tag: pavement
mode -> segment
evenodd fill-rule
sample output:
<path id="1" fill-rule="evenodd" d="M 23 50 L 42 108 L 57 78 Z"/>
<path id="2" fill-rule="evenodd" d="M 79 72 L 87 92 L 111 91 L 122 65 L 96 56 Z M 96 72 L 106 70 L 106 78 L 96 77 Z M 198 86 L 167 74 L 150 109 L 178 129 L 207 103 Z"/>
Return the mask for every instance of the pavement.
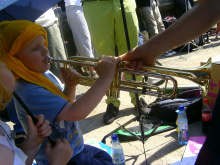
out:
<path id="1" fill-rule="evenodd" d="M 177 133 L 175 129 L 168 131 L 152 136 L 145 141 L 144 142 L 144 148 L 143 149 L 143 142 L 139 140 L 131 141 L 121 142 L 124 152 L 126 161 L 126 165 L 133 165 L 146 164 L 146 160 L 148 165 L 165 165 L 172 164 L 181 160 L 186 147 L 187 146 L 181 146 L 177 141 Z M 81 130 L 84 136 L 85 141 L 94 138 L 99 142 L 104 138 L 104 136 L 111 132 L 126 122 L 136 117 L 137 113 L 134 108 L 133 104 L 131 104 L 130 99 L 129 93 L 127 92 L 120 91 L 120 102 L 121 100 L 120 110 L 114 123 L 109 125 L 105 125 L 102 120 L 106 109 L 105 96 L 102 100 L 91 114 L 87 118 L 80 122 Z M 161 56 L 158 60 L 163 66 L 179 68 L 191 68 L 200 66 L 200 62 L 207 61 L 209 57 L 214 57 L 220 55 L 220 38 L 210 37 L 211 42 L 199 48 L 194 49 L 192 52 L 177 52 L 175 56 L 167 57 Z M 204 136 L 201 130 L 202 126 L 201 122 L 197 122 L 189 125 L 189 137 L 196 136 Z M 179 86 L 195 86 L 196 84 L 188 80 L 180 78 L 176 78 Z M 146 96 L 146 101 L 148 104 L 155 100 L 157 97 L 150 96 Z M 126 128 L 134 127 L 139 125 L 139 122 L 136 121 L 129 124 Z M 106 140 L 106 144 L 111 147 L 111 140 L 109 136 Z M 82 91 L 85 86 L 78 90 Z M 144 158 L 146 153 L 146 159 Z M 145 148 L 145 155 L 144 153 L 144 149 Z"/>
<path id="2" fill-rule="evenodd" d="M 131 141 L 121 142 L 124 152 L 126 161 L 126 165 L 133 165 L 146 164 L 146 160 L 148 165 L 165 165 L 172 164 L 181 160 L 186 147 L 187 146 L 181 146 L 177 141 L 177 133 L 175 129 L 152 136 L 143 142 L 139 140 Z M 130 97 L 128 92 L 120 91 L 120 102 L 121 100 L 120 110 L 115 121 L 109 125 L 105 125 L 103 122 L 103 116 L 106 109 L 105 96 L 98 105 L 91 113 L 87 118 L 79 122 L 83 136 L 85 141 L 94 138 L 99 142 L 103 139 L 103 137 L 123 124 L 131 119 L 135 118 L 137 115 L 137 113 L 130 101 Z M 200 66 L 200 62 L 205 61 L 210 57 L 214 57 L 220 55 L 220 38 L 210 37 L 211 42 L 199 48 L 195 49 L 191 53 L 185 52 L 177 52 L 177 54 L 173 56 L 167 57 L 161 56 L 158 60 L 163 66 L 179 68 L 191 68 Z M 204 136 L 201 129 L 201 122 L 197 122 L 189 125 L 189 136 Z M 194 86 L 195 83 L 181 78 L 177 78 L 179 86 Z M 77 95 L 79 96 L 88 90 L 89 87 L 79 85 L 77 89 Z M 149 104 L 154 101 L 157 97 L 149 96 L 145 97 L 147 103 Z M 127 128 L 140 125 L 138 121 L 134 121 L 127 126 Z M 109 136 L 106 140 L 106 144 L 111 147 L 111 140 Z M 11 127 L 12 125 L 10 122 L 9 124 Z"/>

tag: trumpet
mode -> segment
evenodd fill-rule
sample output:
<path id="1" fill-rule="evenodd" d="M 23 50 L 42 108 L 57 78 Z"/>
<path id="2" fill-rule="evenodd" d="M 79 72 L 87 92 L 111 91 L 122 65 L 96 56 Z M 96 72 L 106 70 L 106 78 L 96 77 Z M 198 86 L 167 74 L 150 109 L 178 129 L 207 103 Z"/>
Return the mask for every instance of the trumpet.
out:
<path id="1" fill-rule="evenodd" d="M 202 93 L 205 97 L 207 94 L 210 82 L 211 65 L 212 61 L 210 57 L 206 64 L 196 68 L 186 69 L 182 69 L 174 68 L 159 66 L 144 66 L 144 71 L 133 70 L 129 68 L 129 62 L 123 61 L 119 62 L 116 68 L 116 73 L 111 85 L 105 94 L 110 97 L 120 98 L 120 91 L 125 91 L 135 93 L 165 98 L 174 98 L 177 94 L 178 84 L 176 80 L 172 76 L 180 77 L 186 79 L 190 80 L 199 85 L 203 92 Z M 68 58 L 68 60 L 64 60 L 54 59 L 51 57 L 47 57 L 45 61 L 49 63 L 55 62 L 64 64 L 64 69 L 68 65 L 87 67 L 96 67 L 97 65 L 98 59 L 93 58 L 81 57 L 77 56 L 73 56 Z M 140 82 L 141 81 L 129 80 L 121 80 L 121 73 L 128 73 L 134 75 L 139 75 L 158 78 L 165 80 L 165 87 L 161 88 L 155 85 L 150 84 L 144 81 L 144 79 Z M 98 78 L 95 77 L 81 76 L 79 79 L 79 84 L 87 86 L 92 86 Z M 167 85 L 170 80 L 173 84 L 173 88 L 170 93 L 166 93 Z"/>

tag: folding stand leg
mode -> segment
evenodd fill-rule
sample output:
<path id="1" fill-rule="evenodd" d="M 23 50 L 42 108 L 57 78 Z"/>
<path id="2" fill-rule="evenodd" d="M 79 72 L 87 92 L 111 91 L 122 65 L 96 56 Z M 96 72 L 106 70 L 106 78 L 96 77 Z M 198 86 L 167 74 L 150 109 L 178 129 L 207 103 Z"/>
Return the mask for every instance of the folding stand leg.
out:
<path id="1" fill-rule="evenodd" d="M 106 138 L 107 138 L 116 132 L 122 129 L 126 131 L 127 132 L 128 132 L 132 135 L 138 139 L 136 140 L 141 140 L 140 137 L 139 137 L 131 132 L 131 131 L 125 128 L 126 126 L 135 121 L 137 121 L 137 117 L 135 117 L 131 119 L 122 125 L 121 125 L 117 128 L 106 135 L 104 137 L 101 142 L 106 143 Z"/>
<path id="2" fill-rule="evenodd" d="M 121 125 L 117 128 L 106 135 L 105 135 L 101 141 L 102 143 L 106 144 L 106 138 L 107 138 L 118 131 L 122 129 L 123 130 L 135 137 L 136 139 L 142 141 L 142 140 L 146 141 L 149 137 L 154 135 L 158 127 L 162 125 L 160 124 L 164 124 L 172 126 L 169 130 L 174 129 L 176 128 L 176 125 L 171 123 L 167 122 L 161 120 L 146 116 L 142 115 L 141 118 L 142 121 L 139 121 L 139 123 L 142 122 L 143 124 L 143 120 L 147 120 L 148 119 L 156 121 L 158 124 L 155 125 L 155 126 L 149 135 L 146 136 L 144 135 L 144 138 L 140 137 L 135 134 L 130 130 L 126 128 L 126 126 L 133 122 L 137 121 L 139 120 L 139 116 L 133 118 L 128 121 L 122 125 Z M 142 126 L 141 130 L 145 130 L 143 129 L 143 125 L 140 125 L 141 128 Z M 144 134 L 144 133 L 143 131 L 142 134 Z M 168 130 L 164 130 L 167 131 L 168 131 Z"/>

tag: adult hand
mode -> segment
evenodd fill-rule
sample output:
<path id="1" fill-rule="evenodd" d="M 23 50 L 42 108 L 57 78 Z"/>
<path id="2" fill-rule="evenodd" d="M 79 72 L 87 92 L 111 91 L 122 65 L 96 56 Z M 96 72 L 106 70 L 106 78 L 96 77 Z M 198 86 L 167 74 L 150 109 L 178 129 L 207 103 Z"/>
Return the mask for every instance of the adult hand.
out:
<path id="1" fill-rule="evenodd" d="M 131 62 L 131 65 L 132 69 L 139 70 L 141 70 L 143 64 L 144 65 L 154 65 L 156 61 L 156 60 L 160 53 L 159 52 L 156 56 L 155 53 L 154 55 L 155 51 L 152 51 L 151 46 L 150 47 L 147 41 L 145 44 L 138 46 L 129 51 L 119 57 L 124 61 Z"/>
<path id="2" fill-rule="evenodd" d="M 38 121 L 36 125 L 33 122 L 33 121 L 29 115 L 26 116 L 27 120 L 28 128 L 27 132 L 27 136 L 26 140 L 31 142 L 36 145 L 35 146 L 39 147 L 37 146 L 42 143 L 46 137 L 50 135 L 52 132 L 51 127 L 49 125 L 49 121 L 45 120 L 44 119 L 44 115 L 40 115 L 36 116 L 36 118 Z"/>
<path id="3" fill-rule="evenodd" d="M 62 66 L 61 71 L 61 72 L 63 80 L 68 87 L 74 87 L 79 83 L 79 79 L 81 75 L 82 74 L 80 74 L 74 69 L 70 68 L 64 69 Z"/>
<path id="4" fill-rule="evenodd" d="M 73 150 L 72 150 L 70 145 L 68 141 L 65 139 L 57 139 L 56 142 L 55 146 L 53 148 L 52 146 L 48 141 L 46 144 L 46 152 L 47 158 L 49 162 L 49 164 L 54 165 L 66 165 L 69 161 L 71 158 L 73 154 Z"/>

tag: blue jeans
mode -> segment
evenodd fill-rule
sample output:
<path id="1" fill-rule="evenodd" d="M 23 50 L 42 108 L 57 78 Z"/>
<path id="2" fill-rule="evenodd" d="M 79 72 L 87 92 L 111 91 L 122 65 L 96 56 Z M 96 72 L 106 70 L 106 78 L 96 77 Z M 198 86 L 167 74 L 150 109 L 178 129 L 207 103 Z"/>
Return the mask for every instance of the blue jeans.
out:
<path id="1" fill-rule="evenodd" d="M 69 163 L 67 164 L 70 165 L 76 164 L 83 165 L 114 165 L 112 161 L 112 159 L 110 155 L 106 152 L 102 150 L 92 146 L 88 145 L 84 145 L 84 147 L 83 151 L 71 159 Z"/>

